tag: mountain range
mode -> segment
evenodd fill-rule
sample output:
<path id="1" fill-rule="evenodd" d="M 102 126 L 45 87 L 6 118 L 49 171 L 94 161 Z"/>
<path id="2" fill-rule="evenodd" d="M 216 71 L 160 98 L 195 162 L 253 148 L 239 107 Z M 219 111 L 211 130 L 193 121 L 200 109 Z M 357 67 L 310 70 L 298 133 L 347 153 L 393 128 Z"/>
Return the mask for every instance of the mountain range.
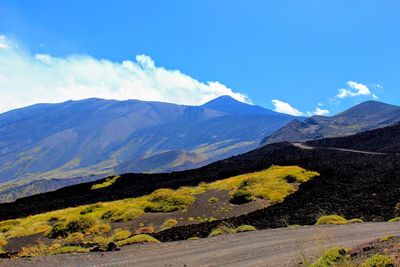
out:
<path id="1" fill-rule="evenodd" d="M 376 101 L 366 101 L 347 110 L 331 117 L 323 116 L 313 116 L 304 120 L 294 120 L 272 134 L 264 138 L 261 143 L 262 145 L 279 142 L 286 141 L 290 142 L 311 140 L 323 138 L 346 136 L 365 131 L 377 128 L 381 128 L 400 121 L 400 107 Z"/>
<path id="2" fill-rule="evenodd" d="M 122 101 L 98 99 L 90 99 L 53 104 L 38 104 L 0 114 L 0 202 L 12 201 L 18 198 L 44 192 L 79 183 L 93 181 L 114 174 L 135 172 L 139 173 L 156 173 L 178 171 L 204 166 L 212 162 L 249 151 L 263 145 L 282 141 L 295 142 L 331 137 L 345 136 L 389 125 L 400 121 L 400 107 L 375 101 L 364 102 L 334 116 L 315 116 L 305 119 L 275 112 L 262 107 L 239 102 L 228 96 L 222 96 L 200 106 L 186 106 L 167 103 L 132 100 Z"/>
<path id="3" fill-rule="evenodd" d="M 200 106 L 186 106 L 167 103 L 132 100 L 122 101 L 98 99 L 90 99 L 53 104 L 39 104 L 7 112 L 0 115 L 0 200 L 9 201 L 19 197 L 56 189 L 63 186 L 101 178 L 115 173 L 138 172 L 167 172 L 198 167 L 208 163 L 256 148 L 263 137 L 270 134 L 295 118 L 289 115 L 278 113 L 258 106 L 241 103 L 228 96 L 222 96 Z"/>

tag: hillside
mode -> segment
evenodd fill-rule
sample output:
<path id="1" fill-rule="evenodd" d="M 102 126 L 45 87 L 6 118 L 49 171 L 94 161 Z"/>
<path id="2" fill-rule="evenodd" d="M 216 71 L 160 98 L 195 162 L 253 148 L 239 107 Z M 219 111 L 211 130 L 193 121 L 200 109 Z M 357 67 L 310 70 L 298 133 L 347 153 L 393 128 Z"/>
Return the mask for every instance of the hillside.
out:
<path id="1" fill-rule="evenodd" d="M 245 152 L 255 148 L 265 134 L 271 133 L 293 119 L 293 117 L 239 102 L 227 96 L 223 96 L 201 106 L 187 106 L 164 103 L 133 100 L 123 101 L 92 99 L 77 101 L 70 101 L 58 104 L 40 104 L 0 114 L 0 200 L 13 200 L 17 197 L 26 196 L 62 187 L 80 180 L 74 179 L 56 186 L 58 180 L 80 177 L 84 181 L 91 181 L 94 175 L 100 177 L 123 172 L 167 172 L 175 170 L 182 170 L 201 166 L 216 160 Z M 32 181 L 36 182 L 35 190 L 30 191 Z M 50 178 L 53 186 L 46 187 Z"/>
<path id="2" fill-rule="evenodd" d="M 125 174 L 87 183 L 67 187 L 51 192 L 20 199 L 14 202 L 0 204 L 0 238 L 5 257 L 17 252 L 20 257 L 76 252 L 88 252 L 93 249 L 112 250 L 111 243 L 123 246 L 130 243 L 181 240 L 259 229 L 283 227 L 290 225 L 314 225 L 322 215 L 339 215 L 356 222 L 385 221 L 400 216 L 399 203 L 400 185 L 398 164 L 400 163 L 399 138 L 389 138 L 400 135 L 400 125 L 393 125 L 384 128 L 370 131 L 347 137 L 335 138 L 340 147 L 333 147 L 334 139 L 321 140 L 301 144 L 283 143 L 273 144 L 193 170 L 161 174 Z M 383 146 L 386 152 L 377 153 Z M 35 245 L 39 240 L 43 245 Z"/>
<path id="3" fill-rule="evenodd" d="M 261 144 L 265 144 L 286 141 L 292 142 L 297 141 L 305 141 L 309 140 L 333 137 L 347 136 L 361 132 L 386 126 L 400 121 L 400 107 L 383 103 L 376 101 L 368 101 L 362 103 L 336 115 L 331 117 L 321 116 L 313 116 L 303 121 L 298 120 L 294 120 L 272 134 L 266 137 L 262 140 Z"/>
<path id="4" fill-rule="evenodd" d="M 113 185 L 97 190 L 91 190 L 94 182 L 67 187 L 56 191 L 20 199 L 15 202 L 0 204 L 0 219 L 14 218 L 72 206 L 95 203 L 101 201 L 108 201 L 149 194 L 159 188 L 177 188 L 181 186 L 197 185 L 201 182 L 210 182 L 238 175 L 262 170 L 274 165 L 288 166 L 293 165 L 298 165 L 305 169 L 320 172 L 319 177 L 301 186 L 298 191 L 286 199 L 283 203 L 266 210 L 265 213 L 278 212 L 273 216 L 286 216 L 291 223 L 298 222 L 304 224 L 314 223 L 315 218 L 321 211 L 341 213 L 355 217 L 362 217 L 368 220 L 385 220 L 395 216 L 394 207 L 398 201 L 396 196 L 400 187 L 400 180 L 394 179 L 399 171 L 397 167 L 400 159 L 398 153 L 378 154 L 357 153 L 331 149 L 331 146 L 312 149 L 302 149 L 289 143 L 280 143 L 268 145 L 241 155 L 219 161 L 198 169 L 180 172 L 161 174 L 123 174 Z M 386 146 L 398 147 L 398 139 L 389 139 L 389 144 L 383 132 L 395 135 L 400 131 L 400 124 L 348 137 L 354 141 L 358 139 L 361 148 L 366 135 L 370 136 L 368 143 L 373 139 L 375 143 L 386 142 Z M 281 224 L 281 218 L 269 221 L 268 226 L 277 226 Z M 259 224 L 263 225 L 265 220 L 260 220 Z M 373 191 L 374 195 L 369 194 Z"/>

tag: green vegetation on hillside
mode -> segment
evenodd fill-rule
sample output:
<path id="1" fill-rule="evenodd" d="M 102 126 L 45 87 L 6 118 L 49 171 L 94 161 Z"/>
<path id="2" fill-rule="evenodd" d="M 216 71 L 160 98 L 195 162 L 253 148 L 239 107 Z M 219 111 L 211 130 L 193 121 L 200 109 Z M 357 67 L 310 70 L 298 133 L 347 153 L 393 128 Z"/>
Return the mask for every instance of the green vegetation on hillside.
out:
<path id="1" fill-rule="evenodd" d="M 323 254 L 320 258 L 310 265 L 310 267 L 320 267 L 339 266 L 351 266 L 348 261 L 346 257 L 347 253 L 347 250 L 342 248 L 336 247 L 330 249 L 323 253 Z"/>
<path id="2" fill-rule="evenodd" d="M 339 225 L 343 224 L 354 223 L 362 223 L 364 222 L 360 219 L 355 218 L 355 219 L 348 220 L 345 218 L 341 216 L 337 215 L 325 215 L 327 216 L 323 216 L 319 217 L 316 223 L 316 225 L 329 224 Z"/>
<path id="3" fill-rule="evenodd" d="M 253 199 L 256 198 L 262 198 L 273 203 L 281 202 L 288 195 L 296 191 L 298 184 L 305 182 L 316 176 L 320 176 L 317 172 L 307 171 L 297 166 L 275 166 L 263 171 L 241 175 L 226 179 L 214 182 L 208 185 L 207 189 L 226 190 L 230 191 L 233 198 L 237 197 L 238 195 Z M 289 183 L 287 177 L 289 176 L 295 178 L 295 182 Z"/>
<path id="4" fill-rule="evenodd" d="M 376 254 L 366 259 L 365 259 L 363 263 L 356 263 L 356 258 L 352 258 L 350 254 L 350 250 L 338 247 L 335 247 L 328 250 L 322 254 L 320 258 L 319 258 L 311 264 L 310 263 L 309 267 L 328 267 L 333 266 L 354 267 L 358 266 L 365 267 L 389 267 L 393 266 L 393 261 L 390 257 L 380 254 Z"/>
<path id="5" fill-rule="evenodd" d="M 103 249 L 107 249 L 112 241 L 118 245 L 122 245 L 140 242 L 157 242 L 144 234 L 155 232 L 153 227 L 145 227 L 136 231 L 136 235 L 132 235 L 130 231 L 114 230 L 111 223 L 129 221 L 136 219 L 148 212 L 160 212 L 167 213 L 180 210 L 184 211 L 196 201 L 196 195 L 212 190 L 227 190 L 233 197 L 242 191 L 246 191 L 249 199 L 263 198 L 271 203 L 282 201 L 285 197 L 296 190 L 299 184 L 319 175 L 318 173 L 308 171 L 296 166 L 285 167 L 275 166 L 266 170 L 237 176 L 210 183 L 202 183 L 194 187 L 182 187 L 176 190 L 168 189 L 159 189 L 148 195 L 136 198 L 130 198 L 116 201 L 99 203 L 64 209 L 31 216 L 24 218 L 9 220 L 0 222 L 0 249 L 12 238 L 27 236 L 41 233 L 45 236 L 55 239 L 53 243 L 48 246 L 41 244 L 24 249 L 21 255 L 46 255 L 71 251 L 83 252 L 78 247 L 86 248 L 97 244 Z M 253 226 L 244 225 L 237 228 L 219 227 L 209 236 L 221 234 L 256 230 Z M 93 185 L 92 189 L 97 189 L 112 185 L 119 178 L 116 176 L 101 183 Z M 176 219 L 169 219 L 161 226 L 162 230 L 173 227 L 179 223 Z M 218 198 L 210 198 L 210 203 L 218 203 Z M 203 221 L 212 221 L 217 219 L 205 217 Z"/>
<path id="6" fill-rule="evenodd" d="M 90 188 L 93 190 L 107 187 L 115 183 L 116 181 L 120 176 L 115 176 L 113 177 L 107 178 L 104 182 L 95 184 Z"/>

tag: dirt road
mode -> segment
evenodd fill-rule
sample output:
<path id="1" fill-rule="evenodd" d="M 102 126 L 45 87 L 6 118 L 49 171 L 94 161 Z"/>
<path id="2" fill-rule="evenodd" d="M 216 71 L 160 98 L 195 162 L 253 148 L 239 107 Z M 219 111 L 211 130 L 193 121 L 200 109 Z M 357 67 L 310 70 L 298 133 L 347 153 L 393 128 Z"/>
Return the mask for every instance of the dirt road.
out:
<path id="1" fill-rule="evenodd" d="M 339 151 L 355 153 L 363 154 L 376 155 L 387 155 L 387 153 L 374 152 L 357 150 L 348 149 L 331 147 L 315 147 L 309 146 L 303 143 L 291 143 L 295 146 L 299 148 L 307 150 L 318 149 L 334 150 Z"/>
<path id="2" fill-rule="evenodd" d="M 200 240 L 153 244 L 135 245 L 124 247 L 121 251 L 104 253 L 69 254 L 28 259 L 7 260 L 0 262 L 0 266 L 66 266 L 95 267 L 118 266 L 227 266 L 235 267 L 240 266 L 296 266 L 305 258 L 310 260 L 317 255 L 325 248 L 336 246 L 350 247 L 389 235 L 400 235 L 400 223 L 363 223 L 337 226 L 332 225 L 274 229 L 220 236 Z"/>

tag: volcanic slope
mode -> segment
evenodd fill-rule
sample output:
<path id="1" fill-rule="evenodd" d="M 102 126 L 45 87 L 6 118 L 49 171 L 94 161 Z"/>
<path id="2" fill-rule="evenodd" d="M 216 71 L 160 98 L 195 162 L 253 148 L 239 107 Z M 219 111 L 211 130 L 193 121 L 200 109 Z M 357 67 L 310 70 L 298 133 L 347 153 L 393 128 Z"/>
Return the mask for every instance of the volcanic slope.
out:
<path id="1" fill-rule="evenodd" d="M 228 96 L 222 96 L 201 106 L 186 106 L 167 103 L 132 100 L 121 101 L 98 99 L 90 99 L 53 104 L 39 104 L 7 112 L 0 115 L 0 201 L 9 201 L 17 198 L 47 191 L 81 181 L 75 177 L 91 181 L 96 178 L 102 178 L 114 174 L 129 172 L 165 172 L 188 169 L 203 166 L 217 160 L 249 151 L 257 147 L 261 139 L 267 134 L 271 133 L 293 119 L 290 115 L 278 113 L 264 108 L 239 102 Z M 70 180 L 65 182 L 60 179 Z"/>
<path id="2" fill-rule="evenodd" d="M 391 145 L 386 137 L 400 135 L 400 124 L 348 137 L 356 141 L 360 135 L 359 148 L 364 140 L 376 143 L 383 142 L 387 148 L 392 147 L 392 153 L 378 154 L 359 153 L 333 149 L 329 146 L 325 148 L 321 146 L 313 149 L 303 149 L 290 143 L 271 144 L 244 154 L 226 159 L 195 170 L 186 171 L 163 174 L 123 174 L 110 185 L 93 191 L 92 186 L 98 182 L 85 183 L 60 189 L 56 191 L 20 199 L 11 203 L 0 204 L 0 220 L 22 217 L 54 210 L 82 205 L 121 199 L 149 194 L 160 188 L 170 188 L 174 189 L 184 186 L 197 185 L 201 182 L 210 182 L 242 174 L 264 170 L 273 165 L 289 166 L 297 165 L 307 170 L 319 172 L 320 176 L 301 185 L 298 191 L 289 196 L 281 203 L 248 215 L 231 219 L 235 223 L 245 223 L 252 224 L 259 228 L 278 227 L 288 224 L 313 224 L 318 216 L 322 214 L 340 214 L 348 218 L 360 218 L 370 221 L 376 221 L 387 220 L 398 215 L 395 207 L 399 203 L 400 187 L 400 171 L 397 166 L 400 162 L 400 157 L 395 150 L 398 145 L 398 139 L 393 137 Z M 374 152 L 373 146 L 370 151 Z"/>

